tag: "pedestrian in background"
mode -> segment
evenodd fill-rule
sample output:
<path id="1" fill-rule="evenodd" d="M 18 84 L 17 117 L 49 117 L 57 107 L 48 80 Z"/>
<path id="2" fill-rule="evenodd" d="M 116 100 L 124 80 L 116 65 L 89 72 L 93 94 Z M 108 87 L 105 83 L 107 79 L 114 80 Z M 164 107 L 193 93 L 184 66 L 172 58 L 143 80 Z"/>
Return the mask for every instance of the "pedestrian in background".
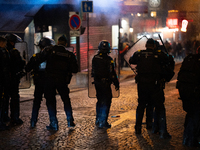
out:
<path id="1" fill-rule="evenodd" d="M 176 46 L 177 51 L 176 49 L 177 53 L 177 59 L 180 59 L 178 60 L 182 59 L 182 51 L 183 47 L 182 46 L 181 41 L 179 41 Z"/>
<path id="2" fill-rule="evenodd" d="M 178 73 L 177 82 L 177 86 L 176 86 L 179 91 L 180 98 L 182 101 L 183 106 L 183 110 L 187 113 L 185 117 L 184 129 L 183 140 L 183 145 L 190 146 L 188 147 L 193 147 L 200 146 L 200 95 L 200 51 L 200 47 L 199 47 L 196 54 L 189 54 L 184 60 Z"/>
<path id="3" fill-rule="evenodd" d="M 46 61 L 46 70 L 45 68 L 46 73 L 44 97 L 46 98 L 46 103 L 49 115 L 50 123 L 50 125 L 45 127 L 49 130 L 53 130 L 57 131 L 59 129 L 58 125 L 56 105 L 56 90 L 57 90 L 64 104 L 64 109 L 67 117 L 68 127 L 75 127 L 70 98 L 69 95 L 69 90 L 68 85 L 70 82 L 72 77 L 72 73 L 77 73 L 78 71 L 78 66 L 76 58 L 74 54 L 66 49 L 67 43 L 67 39 L 64 35 L 60 37 L 59 36 L 58 42 L 59 43 L 51 48 L 46 48 L 42 51 L 41 55 L 41 59 L 40 62 L 42 62 Z"/>
<path id="4" fill-rule="evenodd" d="M 30 59 L 25 68 L 26 72 L 28 72 L 32 71 L 31 74 L 32 74 L 35 87 L 34 93 L 34 97 L 32 111 L 31 119 L 30 123 L 32 128 L 34 128 L 35 127 L 38 120 L 38 115 L 40 107 L 44 92 L 45 80 L 45 74 L 46 62 L 43 62 L 39 64 L 37 62 L 39 56 L 40 58 L 41 53 L 45 47 L 49 46 L 50 49 L 51 47 L 51 46 L 55 45 L 55 44 L 54 40 L 44 37 L 45 38 L 41 38 L 38 45 L 40 49 L 40 52 L 36 54 L 33 55 Z"/>
<path id="5" fill-rule="evenodd" d="M 124 66 L 127 67 L 128 65 L 126 61 L 125 62 L 124 56 L 126 53 L 129 47 L 129 41 L 127 35 L 128 37 L 127 33 L 124 33 L 124 36 L 121 38 L 120 43 L 120 52 L 119 50 L 120 58 L 120 62 L 121 66 L 120 64 L 121 70 Z"/>
<path id="6" fill-rule="evenodd" d="M 96 91 L 97 100 L 96 107 L 96 121 L 95 123 L 98 128 L 110 128 L 111 126 L 107 121 L 111 104 L 112 98 L 112 93 L 111 86 L 112 82 L 115 86 L 115 90 L 119 90 L 119 83 L 117 75 L 116 75 L 114 63 L 113 59 L 109 56 L 108 55 L 110 52 L 110 44 L 108 41 L 104 40 L 100 42 L 98 48 L 98 54 L 93 57 L 92 62 L 92 77 L 94 77 L 94 83 Z"/>
<path id="7" fill-rule="evenodd" d="M 4 37 L 0 36 L 0 131 L 8 129 L 7 125 L 5 124 L 3 119 L 4 119 L 5 104 L 6 102 L 5 95 L 4 97 L 5 91 L 9 90 L 11 77 L 10 70 L 10 58 L 7 48 L 6 50 L 7 41 Z"/>
<path id="8" fill-rule="evenodd" d="M 159 126 L 158 130 L 160 135 L 160 138 L 171 138 L 171 136 L 167 131 L 166 118 L 164 102 L 165 100 L 163 88 L 164 81 L 163 80 L 163 69 L 162 71 L 163 65 L 169 64 L 168 56 L 160 50 L 156 49 L 156 44 L 154 40 L 152 39 L 148 39 L 145 46 L 146 46 L 146 50 L 142 50 L 135 52 L 131 58 L 129 59 L 129 63 L 132 64 L 137 65 L 136 70 L 137 68 L 137 75 L 135 78 L 137 84 L 138 96 L 138 105 L 136 111 L 136 121 L 135 130 L 136 134 L 141 134 L 142 123 L 144 112 L 144 110 L 148 104 L 148 107 L 155 107 L 155 111 L 157 115 L 158 123 L 159 121 Z M 150 126 L 147 121 L 147 127 Z"/>
<path id="9" fill-rule="evenodd" d="M 11 85 L 10 86 L 9 91 L 5 91 L 9 94 L 5 94 L 5 98 L 7 99 L 5 112 L 4 116 L 4 120 L 7 121 L 9 121 L 10 120 L 11 125 L 19 125 L 23 124 L 23 121 L 19 118 L 20 114 L 20 104 L 19 102 L 20 98 L 19 91 L 19 87 L 20 79 L 22 78 L 23 74 L 23 70 L 25 66 L 25 60 L 23 59 L 22 58 L 19 51 L 15 48 L 15 43 L 20 42 L 23 40 L 18 36 L 15 34 L 8 33 L 10 34 L 6 34 L 5 37 L 7 40 L 7 48 L 9 52 L 10 58 L 11 81 Z M 9 103 L 10 100 L 10 113 L 11 121 L 10 119 L 8 115 Z"/>

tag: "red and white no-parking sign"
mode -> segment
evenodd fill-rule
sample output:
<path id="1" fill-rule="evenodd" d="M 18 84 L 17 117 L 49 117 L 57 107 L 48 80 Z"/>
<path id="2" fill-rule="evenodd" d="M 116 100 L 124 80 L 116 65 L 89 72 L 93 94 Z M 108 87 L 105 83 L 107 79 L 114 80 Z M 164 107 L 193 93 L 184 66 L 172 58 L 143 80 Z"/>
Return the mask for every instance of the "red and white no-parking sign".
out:
<path id="1" fill-rule="evenodd" d="M 76 14 L 72 15 L 69 19 L 69 26 L 71 30 L 78 30 L 81 26 L 81 19 L 79 15 Z"/>

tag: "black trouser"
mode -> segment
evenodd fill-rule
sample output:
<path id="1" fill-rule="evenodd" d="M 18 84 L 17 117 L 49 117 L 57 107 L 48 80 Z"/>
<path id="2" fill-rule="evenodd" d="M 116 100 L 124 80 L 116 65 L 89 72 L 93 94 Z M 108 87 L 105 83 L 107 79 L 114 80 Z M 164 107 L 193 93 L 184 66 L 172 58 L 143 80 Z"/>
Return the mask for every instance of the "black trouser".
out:
<path id="1" fill-rule="evenodd" d="M 34 97 L 32 111 L 32 116 L 31 120 L 37 122 L 38 116 L 39 111 L 42 99 L 44 93 L 45 79 L 46 78 L 36 78 L 38 79 L 34 80 L 35 86 Z"/>
<path id="2" fill-rule="evenodd" d="M 200 138 L 200 102 L 199 91 L 197 87 L 197 86 L 190 84 L 180 84 L 179 89 L 179 93 L 183 103 L 183 108 L 187 113 L 185 119 L 184 127 L 183 144 L 189 146 L 197 146 L 198 142 L 198 139 L 196 138 Z"/>
<path id="3" fill-rule="evenodd" d="M 47 77 L 46 80 L 44 95 L 46 99 L 46 103 L 50 119 L 50 122 L 59 122 L 57 121 L 56 112 L 57 114 L 56 105 L 56 96 L 55 98 L 56 92 L 56 88 L 60 95 L 64 105 L 64 109 L 67 117 L 67 121 L 69 122 L 74 120 L 72 112 L 71 102 L 69 96 L 69 91 L 68 84 L 58 78 L 52 77 Z"/>
<path id="4" fill-rule="evenodd" d="M 96 108 L 96 119 L 100 121 L 98 122 L 107 122 L 109 112 L 111 104 L 112 97 L 112 93 L 110 83 L 108 83 L 105 81 L 97 82 L 96 80 L 95 85 L 97 99 Z"/>
<path id="5" fill-rule="evenodd" d="M 158 118 L 159 126 L 159 131 L 162 132 L 166 132 L 167 129 L 166 124 L 166 118 L 164 102 L 165 100 L 164 96 L 164 92 L 162 88 L 161 89 L 159 84 L 148 83 L 150 84 L 144 83 L 138 83 L 137 90 L 138 88 L 138 105 L 136 111 L 136 127 L 141 128 L 143 118 L 144 114 L 144 111 L 147 105 L 151 108 L 154 106 L 155 110 L 156 118 Z M 152 116 L 152 111 L 146 111 L 150 114 L 148 114 L 146 115 Z"/>
<path id="6" fill-rule="evenodd" d="M 19 79 L 15 78 L 11 80 L 11 85 L 9 89 L 7 89 L 9 88 L 5 89 L 5 97 L 6 99 L 5 114 L 3 115 L 8 116 L 9 102 L 10 100 L 10 110 L 11 114 L 10 115 L 11 119 L 19 119 L 20 112 L 20 108 L 19 97 L 20 99 L 19 92 L 19 83 L 20 83 Z"/>
<path id="7" fill-rule="evenodd" d="M 5 107 L 5 99 L 3 93 L 4 95 L 4 91 L 2 86 L 0 86 L 0 126 L 2 124 L 4 115 Z"/>
<path id="8" fill-rule="evenodd" d="M 200 110 L 197 110 L 193 112 L 187 112 L 185 119 L 184 128 L 183 140 L 183 144 L 189 146 L 197 146 L 199 144 L 200 140 Z"/>

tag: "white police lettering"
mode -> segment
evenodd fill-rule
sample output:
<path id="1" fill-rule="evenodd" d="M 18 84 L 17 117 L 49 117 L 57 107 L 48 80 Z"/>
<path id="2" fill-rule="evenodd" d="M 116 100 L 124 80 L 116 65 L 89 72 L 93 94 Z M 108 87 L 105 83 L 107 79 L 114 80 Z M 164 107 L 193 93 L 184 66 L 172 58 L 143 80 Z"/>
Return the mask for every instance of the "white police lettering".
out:
<path id="1" fill-rule="evenodd" d="M 103 59 L 103 58 L 99 56 L 94 56 L 97 58 Z"/>

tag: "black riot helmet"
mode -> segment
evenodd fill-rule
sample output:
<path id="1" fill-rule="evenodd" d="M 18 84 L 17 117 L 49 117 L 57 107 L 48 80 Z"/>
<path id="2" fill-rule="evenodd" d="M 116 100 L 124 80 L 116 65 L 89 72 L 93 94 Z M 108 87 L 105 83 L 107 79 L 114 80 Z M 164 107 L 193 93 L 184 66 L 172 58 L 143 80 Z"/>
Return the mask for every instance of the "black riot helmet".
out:
<path id="1" fill-rule="evenodd" d="M 58 40 L 59 45 L 67 46 L 68 41 L 65 35 L 63 35 L 59 37 Z"/>
<path id="2" fill-rule="evenodd" d="M 44 38 L 41 38 L 37 46 L 41 47 L 39 48 L 42 49 L 43 49 L 47 46 L 55 45 L 55 41 L 46 37 L 42 37 Z"/>
<path id="3" fill-rule="evenodd" d="M 18 35 L 10 33 L 9 33 L 5 35 L 5 38 L 8 40 L 6 41 L 13 42 L 14 44 L 18 42 L 22 42 L 22 40 Z"/>
<path id="4" fill-rule="evenodd" d="M 156 45 L 155 41 L 151 38 L 147 40 L 146 45 L 145 45 L 147 49 L 154 49 Z"/>
<path id="5" fill-rule="evenodd" d="M 108 41 L 104 40 L 103 40 L 99 43 L 98 50 L 99 48 L 99 52 L 106 53 L 110 53 L 110 43 Z"/>

